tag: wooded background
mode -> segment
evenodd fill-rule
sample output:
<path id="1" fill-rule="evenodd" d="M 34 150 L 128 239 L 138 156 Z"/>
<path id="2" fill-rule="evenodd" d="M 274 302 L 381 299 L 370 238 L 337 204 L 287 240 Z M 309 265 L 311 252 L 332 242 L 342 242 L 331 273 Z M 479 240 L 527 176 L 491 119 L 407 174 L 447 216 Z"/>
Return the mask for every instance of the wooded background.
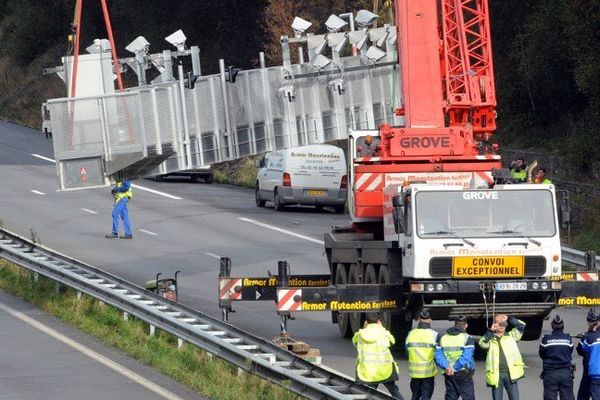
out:
<path id="1" fill-rule="evenodd" d="M 544 148 L 568 157 L 584 175 L 600 160 L 598 127 L 600 123 L 600 0 L 490 0 L 492 32 L 498 106 L 498 141 L 505 146 Z M 129 56 L 123 48 L 138 35 L 144 35 L 152 45 L 151 53 L 170 47 L 163 37 L 181 28 L 188 37 L 187 44 L 200 46 L 203 74 L 216 73 L 219 58 L 224 58 L 227 64 L 243 68 L 255 68 L 258 63 L 258 51 L 265 51 L 270 66 L 280 62 L 279 37 L 284 34 L 292 35 L 290 24 L 295 15 L 313 22 L 310 32 L 321 33 L 325 31 L 324 22 L 331 13 L 355 12 L 362 8 L 373 9 L 373 0 L 161 0 L 108 0 L 115 37 L 120 57 Z M 39 107 L 46 98 L 64 96 L 64 87 L 57 78 L 40 75 L 43 68 L 58 65 L 67 50 L 67 40 L 73 15 L 75 0 L 0 0 L 0 117 L 33 126 L 40 126 Z M 91 44 L 93 39 L 106 37 L 100 1 L 84 1 L 82 32 L 82 49 Z M 392 1 L 377 1 L 382 23 L 389 19 Z"/>

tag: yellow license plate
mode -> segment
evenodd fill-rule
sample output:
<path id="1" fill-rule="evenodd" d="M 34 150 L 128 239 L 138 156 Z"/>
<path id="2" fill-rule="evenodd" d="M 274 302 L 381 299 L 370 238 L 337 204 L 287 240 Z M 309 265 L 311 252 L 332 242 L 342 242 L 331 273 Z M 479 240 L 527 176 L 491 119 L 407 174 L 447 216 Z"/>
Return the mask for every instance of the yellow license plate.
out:
<path id="1" fill-rule="evenodd" d="M 315 196 L 324 196 L 326 195 L 326 191 L 324 190 L 307 190 L 304 192 L 308 195 Z"/>
<path id="2" fill-rule="evenodd" d="M 452 277 L 460 279 L 482 278 L 487 278 L 520 277 L 524 276 L 524 258 L 521 256 L 501 256 L 497 257 L 489 256 L 481 256 L 479 257 L 457 257 L 453 258 L 452 273 Z"/>

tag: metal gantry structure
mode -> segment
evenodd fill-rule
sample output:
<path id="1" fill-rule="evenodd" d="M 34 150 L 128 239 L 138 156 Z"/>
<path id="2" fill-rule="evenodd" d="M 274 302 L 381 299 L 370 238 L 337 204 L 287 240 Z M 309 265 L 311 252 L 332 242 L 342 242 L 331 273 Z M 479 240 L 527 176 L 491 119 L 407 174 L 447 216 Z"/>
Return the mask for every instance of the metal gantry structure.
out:
<path id="1" fill-rule="evenodd" d="M 147 54 L 149 43 L 140 36 L 126 48 L 136 54 L 135 58 L 119 59 L 116 64 L 127 65 L 137 74 L 140 86 L 116 92 L 111 82 L 105 83 L 103 94 L 53 99 L 47 101 L 61 190 L 76 189 L 109 185 L 117 179 L 138 177 L 190 169 L 288 147 L 321 143 L 347 138 L 350 130 L 375 129 L 382 123 L 393 123 L 398 120 L 393 111 L 402 101 L 399 94 L 399 70 L 395 48 L 396 26 L 367 29 L 376 17 L 364 10 L 355 18 L 361 29 L 348 32 L 338 32 L 345 22 L 338 18 L 327 22 L 329 33 L 322 35 L 304 34 L 310 23 L 292 24 L 297 34 L 294 38 L 282 37 L 283 66 L 267 67 L 263 53 L 259 54 L 260 68 L 240 71 L 225 66 L 225 60 L 219 60 L 219 74 L 201 75 L 198 48 L 194 46 L 188 51 L 185 47 L 185 34 L 176 44 L 170 35 L 167 39 L 178 48 L 177 52 L 164 51 L 157 54 Z M 95 54 L 82 56 L 105 81 L 117 70 L 108 53 L 112 51 L 107 41 L 98 40 L 87 49 Z M 63 59 L 64 66 L 50 69 L 45 72 L 58 72 L 66 83 L 73 79 L 74 63 L 71 56 Z M 173 57 L 191 56 L 193 71 L 185 74 L 181 65 L 176 66 L 177 76 L 173 75 Z M 145 69 L 155 66 L 161 73 L 158 79 L 148 83 L 145 76 Z M 300 62 L 293 65 L 290 55 L 290 43 L 298 47 Z M 345 48 L 350 51 L 350 45 L 360 55 L 341 57 Z M 308 50 L 308 60 L 304 62 L 304 45 Z M 329 49 L 331 59 L 323 54 L 324 49 Z M 85 93 L 86 84 L 83 80 L 79 85 Z M 79 66 L 80 75 L 86 72 Z"/>

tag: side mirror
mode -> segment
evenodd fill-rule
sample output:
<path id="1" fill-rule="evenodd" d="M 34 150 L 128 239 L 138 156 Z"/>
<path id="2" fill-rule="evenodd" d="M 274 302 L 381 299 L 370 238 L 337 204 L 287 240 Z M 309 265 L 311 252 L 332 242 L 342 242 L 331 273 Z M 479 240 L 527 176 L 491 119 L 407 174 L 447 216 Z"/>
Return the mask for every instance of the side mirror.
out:
<path id="1" fill-rule="evenodd" d="M 406 205 L 405 204 L 405 197 L 402 195 L 396 195 L 398 196 L 394 196 L 392 200 L 392 204 L 394 207 L 398 207 Z"/>

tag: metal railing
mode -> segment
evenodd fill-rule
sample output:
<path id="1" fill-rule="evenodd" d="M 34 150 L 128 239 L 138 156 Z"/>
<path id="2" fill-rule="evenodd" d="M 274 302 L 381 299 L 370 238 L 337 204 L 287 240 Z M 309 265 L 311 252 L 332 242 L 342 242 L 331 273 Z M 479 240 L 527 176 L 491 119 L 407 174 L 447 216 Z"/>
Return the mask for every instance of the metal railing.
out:
<path id="1" fill-rule="evenodd" d="M 265 340 L 185 306 L 165 299 L 134 284 L 27 240 L 0 228 L 0 257 L 51 279 L 117 308 L 181 339 L 221 358 L 248 372 L 259 376 L 284 387 L 308 399 L 392 399 L 392 397 L 369 387 L 358 384 L 345 377 L 311 363 Z"/>
<path id="2" fill-rule="evenodd" d="M 562 246 L 561 249 L 561 254 L 563 262 L 575 265 L 579 267 L 586 267 L 587 270 L 591 271 L 595 271 L 596 269 L 600 269 L 600 256 L 596 255 L 596 252 L 592 251 L 585 252 Z"/>

